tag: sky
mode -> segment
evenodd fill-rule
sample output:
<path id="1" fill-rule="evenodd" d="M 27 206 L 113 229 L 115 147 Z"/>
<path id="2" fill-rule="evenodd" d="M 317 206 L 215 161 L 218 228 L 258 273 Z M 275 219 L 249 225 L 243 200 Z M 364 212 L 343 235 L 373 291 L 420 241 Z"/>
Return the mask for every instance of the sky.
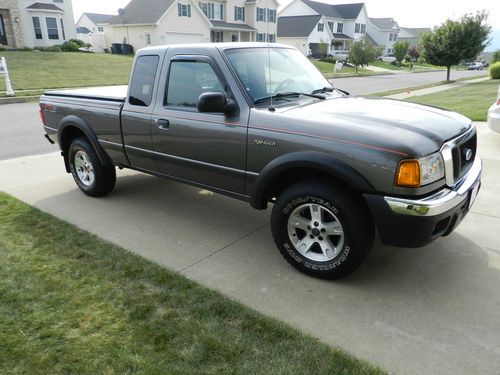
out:
<path id="1" fill-rule="evenodd" d="M 432 27 L 443 22 L 448 18 L 457 18 L 466 13 L 486 9 L 489 13 L 489 22 L 493 27 L 494 31 L 493 35 L 494 41 L 486 50 L 493 50 L 500 49 L 500 0 L 420 0 L 416 1 L 400 0 L 320 0 L 336 4 L 362 2 L 366 4 L 368 13 L 370 17 L 392 17 L 398 22 L 400 26 L 409 27 Z M 129 0 L 73 0 L 73 6 L 76 20 L 84 12 L 89 12 L 111 14 L 116 14 L 118 9 L 126 6 Z M 292 0 L 278 0 L 281 7 L 286 5 Z"/>

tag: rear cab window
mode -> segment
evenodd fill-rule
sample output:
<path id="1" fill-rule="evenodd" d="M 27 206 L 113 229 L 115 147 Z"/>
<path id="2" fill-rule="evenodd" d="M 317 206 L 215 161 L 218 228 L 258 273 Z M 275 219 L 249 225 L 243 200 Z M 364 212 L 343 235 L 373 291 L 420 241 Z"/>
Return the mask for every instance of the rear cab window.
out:
<path id="1" fill-rule="evenodd" d="M 147 55 L 138 57 L 135 64 L 130 87 L 128 100 L 130 105 L 144 107 L 148 107 L 151 105 L 153 97 L 153 91 L 156 74 L 159 62 L 159 56 L 155 55 Z"/>

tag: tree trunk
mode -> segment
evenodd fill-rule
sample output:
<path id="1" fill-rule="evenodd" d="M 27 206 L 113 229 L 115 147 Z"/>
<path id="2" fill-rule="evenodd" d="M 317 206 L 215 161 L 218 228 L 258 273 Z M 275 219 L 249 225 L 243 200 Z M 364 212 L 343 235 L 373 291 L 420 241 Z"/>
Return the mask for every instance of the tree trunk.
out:
<path id="1" fill-rule="evenodd" d="M 451 66 L 447 66 L 447 81 L 451 81 L 450 80 Z"/>
<path id="2" fill-rule="evenodd" d="M 355 66 L 356 74 L 358 74 L 358 65 Z"/>

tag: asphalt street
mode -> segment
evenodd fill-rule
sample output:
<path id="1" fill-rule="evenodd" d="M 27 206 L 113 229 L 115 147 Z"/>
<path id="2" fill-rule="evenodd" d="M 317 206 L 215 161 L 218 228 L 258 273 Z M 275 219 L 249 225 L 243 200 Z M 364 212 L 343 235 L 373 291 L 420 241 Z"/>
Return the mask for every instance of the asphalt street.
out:
<path id="1" fill-rule="evenodd" d="M 414 73 L 407 73 L 388 75 L 361 77 L 341 78 L 331 80 L 334 86 L 347 91 L 354 95 L 360 95 L 397 89 L 406 88 L 434 83 L 446 80 L 446 71 L 438 71 L 436 72 Z M 451 80 L 475 76 L 486 75 L 486 71 L 451 71 Z"/>

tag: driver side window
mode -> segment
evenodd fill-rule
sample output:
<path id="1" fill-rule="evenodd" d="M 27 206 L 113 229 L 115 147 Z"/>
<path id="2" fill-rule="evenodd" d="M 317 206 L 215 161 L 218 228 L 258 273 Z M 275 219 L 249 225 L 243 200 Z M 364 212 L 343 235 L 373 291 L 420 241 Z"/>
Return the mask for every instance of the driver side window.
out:
<path id="1" fill-rule="evenodd" d="M 224 87 L 210 64 L 203 61 L 172 61 L 169 76 L 169 81 L 167 87 L 166 99 L 164 105 L 169 106 L 193 108 L 197 108 L 198 99 L 200 95 L 206 92 L 221 92 L 226 93 Z"/>

